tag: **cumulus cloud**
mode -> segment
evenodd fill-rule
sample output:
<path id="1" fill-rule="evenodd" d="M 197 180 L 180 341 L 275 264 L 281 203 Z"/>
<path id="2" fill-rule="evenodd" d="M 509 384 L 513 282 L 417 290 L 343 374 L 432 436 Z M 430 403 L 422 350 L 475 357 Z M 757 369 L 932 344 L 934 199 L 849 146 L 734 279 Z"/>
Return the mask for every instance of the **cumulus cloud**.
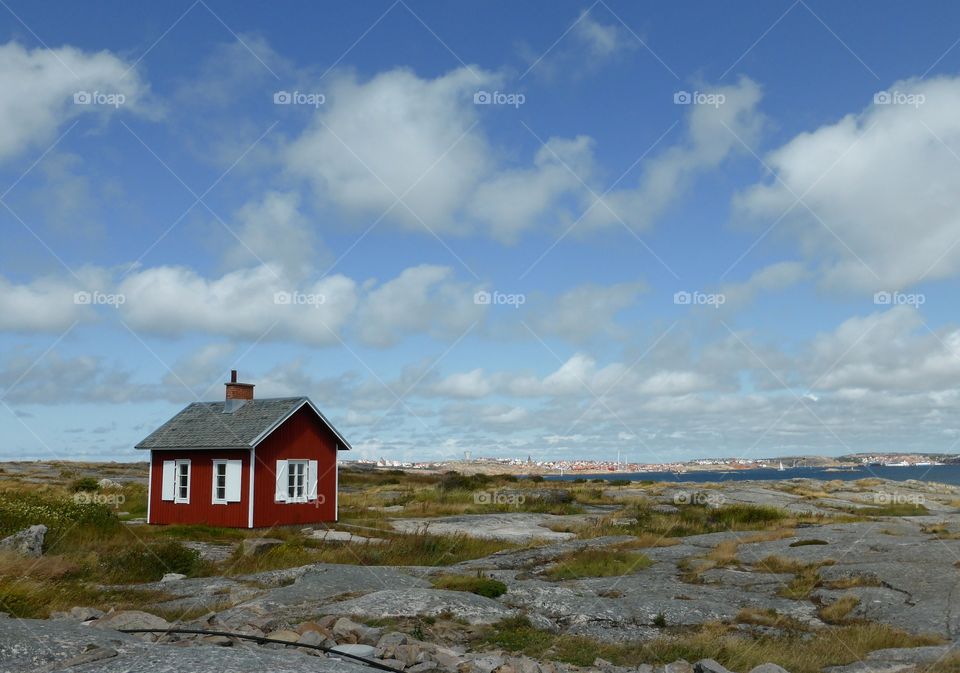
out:
<path id="1" fill-rule="evenodd" d="M 556 336 L 573 343 L 583 343 L 601 337 L 619 338 L 626 335 L 626 330 L 617 323 L 618 314 L 634 305 L 639 294 L 647 287 L 639 281 L 606 286 L 590 283 L 577 286 L 543 302 L 531 302 L 529 324 L 535 333 L 544 337 Z"/>
<path id="2" fill-rule="evenodd" d="M 723 101 L 717 105 L 703 104 L 689 105 L 685 140 L 647 161 L 638 185 L 633 188 L 615 189 L 598 200 L 584 217 L 584 222 L 594 227 L 617 225 L 621 222 L 635 229 L 649 228 L 660 214 L 687 190 L 698 175 L 721 165 L 731 155 L 745 151 L 744 145 L 749 147 L 756 143 L 764 124 L 764 118 L 757 108 L 761 95 L 760 87 L 748 78 L 741 78 L 737 84 L 704 89 Z"/>
<path id="3" fill-rule="evenodd" d="M 260 262 L 273 265 L 279 274 L 287 274 L 296 278 L 304 277 L 317 263 L 317 256 L 315 236 L 300 208 L 300 195 L 294 192 L 269 191 L 259 200 L 249 202 L 240 208 L 235 218 L 240 225 L 236 231 L 239 241 L 235 240 L 225 255 L 225 263 L 228 267 L 247 266 Z"/>
<path id="4" fill-rule="evenodd" d="M 89 322 L 96 319 L 95 307 L 101 305 L 94 302 L 94 292 L 100 297 L 110 292 L 111 282 L 109 271 L 96 267 L 83 267 L 76 270 L 75 275 L 43 276 L 21 284 L 0 275 L 0 329 L 12 331 L 61 332 L 76 322 Z"/>
<path id="5" fill-rule="evenodd" d="M 897 83 L 857 114 L 851 114 L 813 131 L 800 134 L 764 158 L 777 177 L 744 190 L 735 201 L 740 213 L 765 228 L 776 222 L 797 245 L 802 253 L 819 267 L 822 283 L 830 288 L 867 290 L 906 288 L 926 279 L 950 278 L 960 272 L 960 160 L 960 119 L 955 113 L 960 103 L 960 77 L 942 77 L 925 80 L 906 80 Z"/>
<path id="6" fill-rule="evenodd" d="M 419 219 L 435 230 L 447 230 L 456 225 L 449 219 L 469 197 L 481 177 L 489 170 L 492 161 L 487 140 L 473 127 L 476 120 L 473 93 L 496 79 L 486 72 L 461 68 L 434 79 L 423 79 L 404 68 L 379 74 L 365 83 L 345 75 L 333 82 L 326 105 L 306 131 L 285 149 L 289 171 L 306 179 L 320 196 L 348 212 L 378 215 L 392 206 L 400 195 L 409 209 L 398 203 L 392 213 L 394 219 L 416 229 L 422 228 Z"/>
<path id="7" fill-rule="evenodd" d="M 478 185 L 468 207 L 470 215 L 487 228 L 495 238 L 508 243 L 515 241 L 520 234 L 536 226 L 546 224 L 545 220 L 554 215 L 556 204 L 568 193 L 583 193 L 581 180 L 588 179 L 593 171 L 593 140 L 585 135 L 572 139 L 551 138 L 536 154 L 532 167 L 506 169 L 493 175 Z"/>
<path id="8" fill-rule="evenodd" d="M 595 59 L 605 59 L 618 52 L 635 47 L 637 43 L 619 23 L 604 23 L 596 19 L 590 12 L 585 10 L 581 15 L 571 31 L 571 36 L 586 49 L 589 56 Z"/>
<path id="9" fill-rule="evenodd" d="M 955 389 L 960 375 L 960 329 L 945 328 L 935 331 L 927 327 L 920 312 L 908 306 L 898 306 L 889 310 L 848 319 L 831 332 L 818 335 L 810 346 L 810 372 L 821 377 L 816 386 L 817 390 L 838 391 L 861 390 L 876 394 L 886 391 L 911 391 L 918 392 Z"/>
<path id="10" fill-rule="evenodd" d="M 780 291 L 802 280 L 810 275 L 802 263 L 791 261 L 785 261 L 769 265 L 753 273 L 748 280 L 740 283 L 729 283 L 721 286 L 719 291 L 724 297 L 725 301 L 721 308 L 726 310 L 743 308 L 753 302 L 759 294 Z"/>
<path id="11" fill-rule="evenodd" d="M 132 329 L 156 334 L 175 335 L 197 332 L 250 340 L 271 339 L 291 339 L 318 345 L 334 343 L 357 303 L 356 282 L 344 276 L 335 275 L 301 286 L 294 285 L 267 265 L 230 272 L 218 278 L 208 279 L 185 267 L 161 266 L 133 272 L 119 283 L 118 290 L 126 298 L 120 313 Z"/>
<path id="12" fill-rule="evenodd" d="M 127 402 L 133 399 L 157 399 L 159 395 L 158 386 L 142 386 L 134 382 L 130 371 L 116 364 L 107 362 L 102 357 L 90 356 L 64 357 L 56 351 L 44 354 L 31 349 L 20 349 L 0 361 L 0 387 L 3 399 L 15 404 L 50 404 L 102 402 L 113 403 Z"/>
<path id="13" fill-rule="evenodd" d="M 234 353 L 236 349 L 235 345 L 225 342 L 216 342 L 203 345 L 198 349 L 186 354 L 175 361 L 163 378 L 163 383 L 171 387 L 184 386 L 193 390 L 201 399 L 206 399 L 206 393 L 219 382 L 224 373 L 228 368 L 229 356 Z"/>
<path id="14" fill-rule="evenodd" d="M 417 333 L 428 333 L 456 338 L 482 318 L 483 307 L 475 304 L 473 297 L 474 288 L 468 284 L 454 281 L 452 268 L 433 265 L 421 265 L 405 269 L 395 278 L 371 289 L 366 295 L 358 310 L 357 327 L 359 338 L 367 344 L 382 347 L 394 344 L 407 335 Z"/>
<path id="15" fill-rule="evenodd" d="M 6 160 L 39 143 L 52 141 L 58 128 L 67 120 L 83 113 L 110 113 L 118 108 L 93 101 L 89 104 L 74 104 L 74 94 L 80 92 L 123 95 L 125 99 L 119 109 L 135 110 L 147 114 L 156 114 L 142 105 L 148 89 L 135 71 L 121 59 L 107 51 L 92 53 L 67 46 L 56 49 L 29 49 L 15 42 L 0 45 L 0 117 L 5 121 L 0 128 L 0 161 Z"/>

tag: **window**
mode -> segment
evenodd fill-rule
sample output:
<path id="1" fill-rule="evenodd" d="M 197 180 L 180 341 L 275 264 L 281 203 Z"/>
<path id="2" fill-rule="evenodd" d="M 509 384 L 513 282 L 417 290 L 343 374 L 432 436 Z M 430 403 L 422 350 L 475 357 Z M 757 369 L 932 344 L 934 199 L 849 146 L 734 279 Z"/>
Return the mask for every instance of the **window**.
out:
<path id="1" fill-rule="evenodd" d="M 242 475 L 242 460 L 213 460 L 212 504 L 225 504 L 242 501 L 240 495 Z"/>
<path id="2" fill-rule="evenodd" d="M 176 477 L 175 486 L 174 502 L 180 504 L 188 504 L 190 492 L 190 460 L 177 460 L 175 463 L 175 473 Z"/>
<path id="3" fill-rule="evenodd" d="M 296 460 L 288 461 L 288 474 L 287 497 L 287 502 L 306 502 L 307 465 L 307 461 Z"/>
<path id="4" fill-rule="evenodd" d="M 215 504 L 226 503 L 227 465 L 225 461 L 214 461 L 214 473 L 213 496 L 213 501 Z"/>
<path id="5" fill-rule="evenodd" d="M 275 473 L 276 479 L 275 502 L 282 503 L 305 503 L 314 501 L 319 499 L 317 494 L 319 473 L 319 465 L 317 460 L 298 459 L 298 460 L 277 460 Z"/>

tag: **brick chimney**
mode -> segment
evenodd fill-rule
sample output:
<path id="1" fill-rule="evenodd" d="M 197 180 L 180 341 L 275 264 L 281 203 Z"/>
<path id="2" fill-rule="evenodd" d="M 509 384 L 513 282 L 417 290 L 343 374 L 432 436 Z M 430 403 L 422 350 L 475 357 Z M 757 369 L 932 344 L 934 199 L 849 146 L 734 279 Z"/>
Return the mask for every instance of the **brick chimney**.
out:
<path id="1" fill-rule="evenodd" d="M 231 381 L 224 384 L 226 385 L 224 413 L 231 413 L 243 406 L 249 400 L 253 400 L 254 396 L 253 394 L 254 384 L 244 383 L 237 382 L 237 370 L 231 370 Z"/>

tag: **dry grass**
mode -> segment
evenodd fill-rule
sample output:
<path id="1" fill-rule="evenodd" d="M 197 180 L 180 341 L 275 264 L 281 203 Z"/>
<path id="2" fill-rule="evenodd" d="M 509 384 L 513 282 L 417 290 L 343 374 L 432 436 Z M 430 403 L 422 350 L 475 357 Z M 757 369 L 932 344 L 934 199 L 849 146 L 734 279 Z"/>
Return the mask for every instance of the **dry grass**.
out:
<path id="1" fill-rule="evenodd" d="M 858 587 L 878 587 L 884 585 L 877 577 L 866 575 L 854 575 L 845 578 L 824 582 L 823 586 L 830 589 L 837 590 L 843 590 Z"/>
<path id="2" fill-rule="evenodd" d="M 643 570 L 652 565 L 653 561 L 643 554 L 616 547 L 594 549 L 585 549 L 567 554 L 559 558 L 556 563 L 547 569 L 543 575 L 554 580 L 568 580 L 586 577 L 606 577 L 627 575 Z"/>
<path id="3" fill-rule="evenodd" d="M 860 601 L 858 597 L 852 594 L 848 594 L 838 598 L 835 602 L 821 608 L 818 612 L 821 619 L 828 624 L 841 624 L 846 623 L 851 612 L 859 605 Z"/>
<path id="4" fill-rule="evenodd" d="M 813 590 L 823 584 L 819 574 L 819 569 L 827 565 L 832 565 L 835 561 L 827 560 L 817 563 L 806 563 L 793 559 L 776 556 L 769 556 L 753 565 L 754 569 L 761 572 L 780 574 L 789 573 L 795 575 L 790 583 L 777 592 L 780 596 L 797 600 L 803 600 L 808 598 Z"/>
<path id="5" fill-rule="evenodd" d="M 885 625 L 869 624 L 854 624 L 813 632 L 797 632 L 786 635 L 752 637 L 729 625 L 716 623 L 662 637 L 652 641 L 620 644 L 601 643 L 588 638 L 553 634 L 533 628 L 524 618 L 514 618 L 488 628 L 473 642 L 476 647 L 490 647 L 588 667 L 598 656 L 619 666 L 659 665 L 682 659 L 689 661 L 712 658 L 731 670 L 746 671 L 766 662 L 776 663 L 792 673 L 818 673 L 827 666 L 848 664 L 861 659 L 870 651 L 888 647 L 912 647 L 941 643 L 940 639 L 930 636 L 914 636 Z M 956 673 L 944 670 L 931 673 Z"/>
<path id="6" fill-rule="evenodd" d="M 953 653 L 942 659 L 927 665 L 922 665 L 917 668 L 917 673 L 960 673 L 960 653 Z"/>

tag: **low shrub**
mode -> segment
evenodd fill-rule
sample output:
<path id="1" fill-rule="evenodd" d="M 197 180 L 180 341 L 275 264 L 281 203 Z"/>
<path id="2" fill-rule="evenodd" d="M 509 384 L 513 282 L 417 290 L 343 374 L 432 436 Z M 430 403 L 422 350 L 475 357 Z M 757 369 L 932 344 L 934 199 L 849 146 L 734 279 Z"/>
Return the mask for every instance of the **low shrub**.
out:
<path id="1" fill-rule="evenodd" d="M 48 540 L 56 540 L 62 531 L 70 530 L 84 535 L 110 533 L 116 532 L 120 526 L 118 519 L 106 505 L 90 503 L 80 503 L 71 499 L 49 493 L 26 491 L 0 491 L 0 538 L 9 535 L 31 525 L 42 524 L 49 528 Z"/>
<path id="2" fill-rule="evenodd" d="M 187 575 L 195 575 L 202 567 L 199 552 L 190 549 L 175 541 L 166 541 L 158 543 L 144 543 L 104 552 L 99 555 L 101 568 L 106 578 L 116 583 L 150 582 L 160 580 L 165 573 L 181 573 Z"/>
<path id="3" fill-rule="evenodd" d="M 599 549 L 586 549 L 570 553 L 560 558 L 557 563 L 546 570 L 544 574 L 549 578 L 555 580 L 563 580 L 576 579 L 584 577 L 605 577 L 626 575 L 646 568 L 653 564 L 652 560 L 644 554 L 615 548 L 601 548 Z"/>
<path id="4" fill-rule="evenodd" d="M 435 588 L 442 589 L 467 592 L 491 598 L 496 598 L 506 593 L 507 587 L 505 583 L 487 577 L 479 572 L 476 576 L 464 575 L 442 575 L 433 579 L 432 583 Z"/>
<path id="5" fill-rule="evenodd" d="M 84 477 L 73 480 L 69 488 L 73 492 L 94 492 L 99 491 L 99 487 L 98 480 L 92 477 Z"/>

